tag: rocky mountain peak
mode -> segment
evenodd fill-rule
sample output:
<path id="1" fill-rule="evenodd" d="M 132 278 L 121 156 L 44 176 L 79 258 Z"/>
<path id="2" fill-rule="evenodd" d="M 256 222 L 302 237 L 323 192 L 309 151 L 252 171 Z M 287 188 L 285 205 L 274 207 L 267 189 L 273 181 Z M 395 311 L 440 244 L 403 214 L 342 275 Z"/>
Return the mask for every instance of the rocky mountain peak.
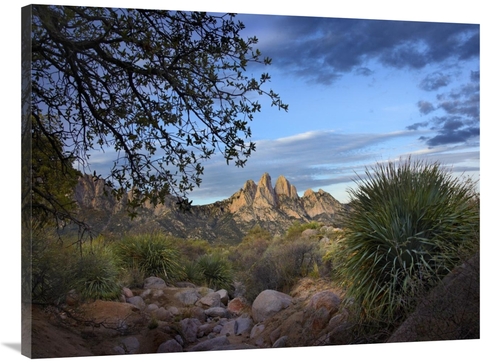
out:
<path id="1" fill-rule="evenodd" d="M 273 207 L 277 206 L 277 200 L 272 183 L 270 175 L 266 172 L 262 176 L 257 185 L 257 190 L 255 196 L 253 205 L 257 208 L 262 208 Z"/>
<path id="2" fill-rule="evenodd" d="M 277 180 L 276 183 L 274 190 L 275 190 L 275 193 L 278 198 L 283 197 L 294 199 L 298 199 L 298 195 L 295 186 L 291 185 L 290 183 L 284 176 L 280 175 Z"/>
<path id="3" fill-rule="evenodd" d="M 297 222 L 304 223 L 313 221 L 334 224 L 339 211 L 343 210 L 344 206 L 329 194 L 320 189 L 317 193 L 309 188 L 302 197 L 298 196 L 296 188 L 283 176 L 279 176 L 274 187 L 269 173 L 264 173 L 257 184 L 252 180 L 246 181 L 242 188 L 229 198 L 211 204 L 192 207 L 189 213 L 182 213 L 177 210 L 175 198 L 165 200 L 165 204 L 154 206 L 147 202 L 143 206 L 134 220 L 130 221 L 125 209 L 126 196 L 118 202 L 104 192 L 105 186 L 102 182 L 94 181 L 91 177 L 81 178 L 75 197 L 85 217 L 98 232 L 125 233 L 130 230 L 161 230 L 165 233 L 182 238 L 194 238 L 205 239 L 212 242 L 236 243 L 252 228 L 257 224 L 274 234 L 283 234 L 292 223 Z"/>

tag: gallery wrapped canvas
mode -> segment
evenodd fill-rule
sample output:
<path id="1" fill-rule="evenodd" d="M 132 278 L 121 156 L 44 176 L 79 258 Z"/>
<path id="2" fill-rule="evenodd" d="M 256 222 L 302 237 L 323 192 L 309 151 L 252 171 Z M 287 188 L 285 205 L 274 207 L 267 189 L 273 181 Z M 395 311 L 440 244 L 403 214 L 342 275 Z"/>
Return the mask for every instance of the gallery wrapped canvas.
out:
<path id="1" fill-rule="evenodd" d="M 80 357 L 143 354 L 183 357 L 195 352 L 220 351 L 257 352 L 272 348 L 320 348 L 402 342 L 480 340 L 479 298 L 479 24 L 287 15 L 243 14 L 127 7 L 30 5 L 22 8 L 22 229 L 22 354 L 31 358 Z"/>

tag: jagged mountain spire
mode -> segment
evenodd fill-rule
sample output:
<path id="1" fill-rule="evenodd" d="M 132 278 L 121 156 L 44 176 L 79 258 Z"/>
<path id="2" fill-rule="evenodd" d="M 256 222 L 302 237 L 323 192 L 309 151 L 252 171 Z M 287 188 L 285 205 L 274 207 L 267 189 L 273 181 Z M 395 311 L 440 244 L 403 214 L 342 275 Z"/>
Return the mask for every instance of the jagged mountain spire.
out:
<path id="1" fill-rule="evenodd" d="M 99 185 L 84 178 L 80 181 L 75 197 L 82 211 L 92 224 L 96 225 L 96 232 L 127 233 L 137 233 L 142 230 L 160 230 L 167 234 L 182 238 L 193 238 L 204 239 L 210 242 L 239 243 L 245 234 L 257 224 L 273 234 L 283 234 L 295 222 L 303 223 L 317 221 L 336 226 L 337 214 L 346 207 L 322 189 L 316 192 L 310 189 L 306 191 L 302 197 L 298 196 L 297 189 L 282 175 L 278 176 L 274 188 L 269 173 L 264 173 L 257 184 L 251 180 L 246 181 L 241 189 L 228 198 L 211 204 L 191 207 L 191 213 L 180 213 L 175 205 L 176 199 L 166 200 L 166 204 L 154 207 L 146 202 L 136 218 L 132 222 L 125 213 L 124 201 L 117 202 L 105 196 Z"/>

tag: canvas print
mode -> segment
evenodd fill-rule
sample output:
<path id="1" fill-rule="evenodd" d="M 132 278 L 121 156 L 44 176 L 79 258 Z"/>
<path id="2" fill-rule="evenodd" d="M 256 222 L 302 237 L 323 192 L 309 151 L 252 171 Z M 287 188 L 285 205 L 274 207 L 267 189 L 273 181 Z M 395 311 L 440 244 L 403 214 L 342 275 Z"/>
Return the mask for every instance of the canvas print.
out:
<path id="1" fill-rule="evenodd" d="M 22 354 L 32 358 L 43 358 L 146 354 L 188 354 L 192 352 L 410 342 L 479 339 L 479 38 L 480 24 L 223 13 L 157 9 L 46 5 L 22 7 L 22 324 Z"/>

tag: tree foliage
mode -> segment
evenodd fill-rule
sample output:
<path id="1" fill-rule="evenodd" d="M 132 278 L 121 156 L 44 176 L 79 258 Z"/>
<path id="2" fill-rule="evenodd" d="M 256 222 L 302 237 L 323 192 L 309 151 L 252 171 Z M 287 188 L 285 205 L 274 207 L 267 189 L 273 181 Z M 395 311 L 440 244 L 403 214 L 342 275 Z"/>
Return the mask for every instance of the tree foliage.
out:
<path id="1" fill-rule="evenodd" d="M 73 167 L 72 163 L 75 159 L 63 150 L 63 145 L 59 138 L 54 135 L 48 135 L 42 130 L 50 130 L 50 126 L 43 124 L 42 118 L 38 118 L 32 122 L 31 133 L 31 143 L 32 147 L 31 160 L 31 187 L 32 195 L 31 208 L 33 220 L 42 227 L 46 225 L 55 223 L 59 225 L 70 221 L 79 223 L 71 214 L 75 207 L 75 202 L 73 197 L 74 189 L 81 173 Z"/>
<path id="2" fill-rule="evenodd" d="M 260 96 L 268 97 L 272 106 L 287 110 L 287 106 L 274 91 L 263 89 L 270 77 L 266 72 L 256 78 L 246 75 L 247 69 L 258 64 L 268 65 L 271 61 L 254 48 L 258 40 L 254 37 L 244 38 L 239 34 L 245 27 L 233 14 L 218 15 L 200 12 L 33 5 L 32 10 L 32 33 L 31 96 L 32 114 L 41 133 L 49 145 L 62 147 L 85 172 L 91 171 L 91 154 L 96 150 L 117 153 L 108 175 L 104 175 L 118 197 L 132 188 L 136 191 L 135 198 L 129 201 L 132 208 L 147 199 L 160 204 L 167 195 L 178 195 L 183 201 L 187 194 L 202 182 L 203 162 L 220 151 L 228 162 L 242 168 L 255 148 L 249 125 L 255 113 L 261 111 Z M 62 160 L 68 155 L 56 154 Z M 43 116 L 48 122 L 38 122 Z"/>

